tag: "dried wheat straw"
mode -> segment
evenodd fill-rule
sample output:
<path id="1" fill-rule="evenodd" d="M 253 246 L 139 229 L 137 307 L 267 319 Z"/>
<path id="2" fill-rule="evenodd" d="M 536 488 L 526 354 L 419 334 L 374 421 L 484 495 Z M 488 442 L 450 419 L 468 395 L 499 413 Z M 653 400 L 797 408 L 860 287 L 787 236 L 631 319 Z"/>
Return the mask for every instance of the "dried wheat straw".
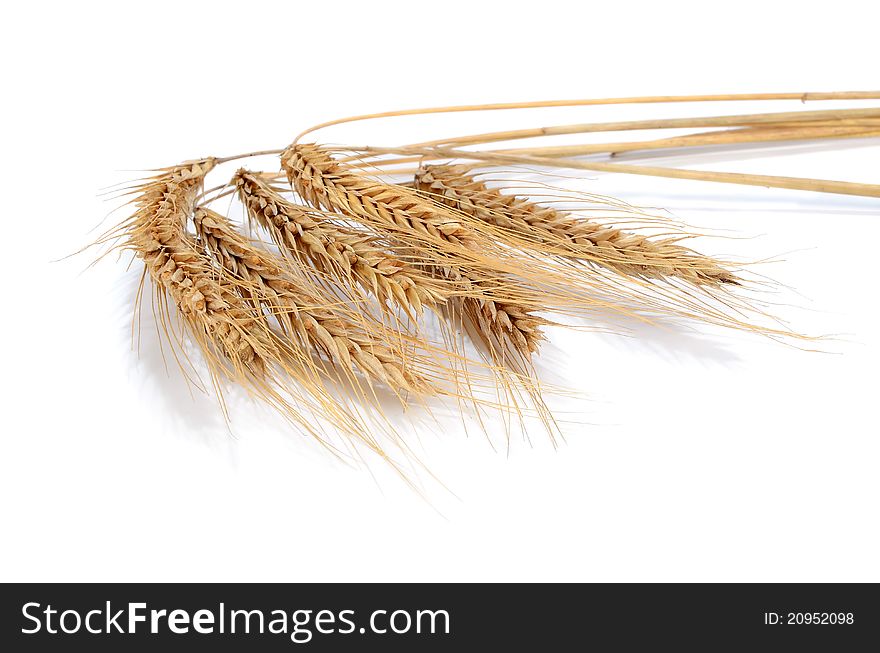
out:
<path id="1" fill-rule="evenodd" d="M 296 138 L 294 142 L 301 140 L 303 136 L 321 129 L 351 122 L 395 117 L 447 113 L 494 111 L 562 107 L 638 104 L 647 104 L 748 101 L 795 101 L 804 102 L 835 100 L 863 100 L 880 99 L 880 91 L 845 91 L 839 92 L 769 93 L 745 94 L 711 94 L 671 96 L 667 95 L 607 98 L 596 98 L 483 104 L 473 105 L 458 105 L 389 111 L 345 117 L 320 123 L 301 132 Z"/>
<path id="2" fill-rule="evenodd" d="M 868 197 L 880 197 L 880 184 L 871 184 L 833 180 L 700 170 L 582 160 L 573 158 L 541 155 L 542 147 L 531 150 L 529 155 L 498 151 L 474 151 L 447 147 L 401 146 L 397 147 L 347 146 L 346 150 L 372 155 L 381 154 L 399 154 L 423 157 L 427 160 L 450 159 L 463 159 L 481 161 L 490 164 L 545 166 L 544 167 L 628 174 L 677 179 L 725 183 Z"/>
<path id="3" fill-rule="evenodd" d="M 242 384 L 326 444 L 319 429 L 300 410 L 313 410 L 387 459 L 378 440 L 348 399 L 369 401 L 381 413 L 377 386 L 386 386 L 403 401 L 438 394 L 475 401 L 467 390 L 479 378 L 456 348 L 435 349 L 401 320 L 386 321 L 394 304 L 415 318 L 426 305 L 449 319 L 457 341 L 459 324 L 490 353 L 502 410 L 521 413 L 517 398 L 525 390 L 547 427 L 553 423 L 530 365 L 547 322 L 536 309 L 603 308 L 639 315 L 616 301 L 636 302 L 638 312 L 676 307 L 675 314 L 773 335 L 797 336 L 786 329 L 754 327 L 745 316 L 753 308 L 725 290 L 739 279 L 720 262 L 682 246 L 683 237 L 649 237 L 585 218 L 489 187 L 472 174 L 477 167 L 490 171 L 511 165 L 530 165 L 746 184 L 880 197 L 880 186 L 848 182 L 641 166 L 569 158 L 586 154 L 786 140 L 875 136 L 880 128 L 880 109 L 874 108 L 559 125 L 460 136 L 389 148 L 364 146 L 332 149 L 295 143 L 284 150 L 263 150 L 221 159 L 207 158 L 169 167 L 134 188 L 134 215 L 106 237 L 118 237 L 145 262 L 145 274 L 161 291 L 157 297 L 162 327 L 169 336 L 168 309 L 172 302 L 205 357 L 213 380 L 221 374 Z M 477 105 L 389 112 L 333 120 L 305 131 L 370 118 L 436 113 L 587 105 L 743 100 L 859 100 L 880 98 L 877 92 L 670 96 Z M 710 128 L 719 130 L 651 140 L 475 151 L 460 146 L 556 135 L 671 128 Z M 308 207 L 286 199 L 266 176 L 241 170 L 230 185 L 200 195 L 205 177 L 216 165 L 244 157 L 280 153 L 284 174 Z M 239 234 L 228 220 L 206 206 L 216 190 L 222 197 L 236 191 L 251 218 L 269 232 L 281 252 L 280 256 Z M 365 173 L 368 165 L 378 175 L 402 163 L 420 163 L 413 188 L 388 183 Z M 341 397 L 328 383 L 339 381 L 356 396 Z M 426 165 L 440 160 L 473 162 L 468 165 Z M 590 265 L 572 265 L 574 258 Z"/>

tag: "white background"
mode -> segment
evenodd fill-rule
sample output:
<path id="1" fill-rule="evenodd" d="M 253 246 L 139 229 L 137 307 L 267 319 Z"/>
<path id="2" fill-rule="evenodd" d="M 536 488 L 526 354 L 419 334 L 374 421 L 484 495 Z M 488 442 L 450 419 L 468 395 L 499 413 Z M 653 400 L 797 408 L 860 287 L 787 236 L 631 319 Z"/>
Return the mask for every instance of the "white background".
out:
<path id="1" fill-rule="evenodd" d="M 556 451 L 543 438 L 513 442 L 509 455 L 452 429 L 424 431 L 418 451 L 454 495 L 432 486 L 428 503 L 394 480 L 344 466 L 244 401 L 235 406 L 230 434 L 212 398 L 189 396 L 175 369 L 165 374 L 153 334 L 145 330 L 139 358 L 128 337 L 137 266 L 111 258 L 86 271 L 94 252 L 54 263 L 98 235 L 93 229 L 114 205 L 98 195 L 100 188 L 184 159 L 285 145 L 301 128 L 331 118 L 368 111 L 458 103 L 655 94 L 873 89 L 877 84 L 876 2 L 797 3 L 438 3 L 183 3 L 13 3 L 5 7 L 0 52 L 3 61 L 2 158 L 4 186 L 3 419 L 0 458 L 0 577 L 4 580 L 449 580 L 879 581 L 880 555 L 877 395 L 880 342 L 875 282 L 880 200 L 610 175 L 590 175 L 583 189 L 667 209 L 688 223 L 755 238 L 711 242 L 708 249 L 750 260 L 785 253 L 766 273 L 796 289 L 778 310 L 803 332 L 843 334 L 822 353 L 809 353 L 750 336 L 704 330 L 690 336 L 643 332 L 638 340 L 554 331 L 541 363 L 590 397 L 584 408 L 589 420 Z M 685 160 L 694 167 L 879 182 L 877 140 L 821 148 L 758 149 Z M 507 125 L 674 115 L 683 107 L 641 107 L 641 113 L 613 108 L 360 124 L 320 135 L 327 140 L 390 143 Z M 687 108 L 691 111 L 798 110 L 798 103 Z"/>

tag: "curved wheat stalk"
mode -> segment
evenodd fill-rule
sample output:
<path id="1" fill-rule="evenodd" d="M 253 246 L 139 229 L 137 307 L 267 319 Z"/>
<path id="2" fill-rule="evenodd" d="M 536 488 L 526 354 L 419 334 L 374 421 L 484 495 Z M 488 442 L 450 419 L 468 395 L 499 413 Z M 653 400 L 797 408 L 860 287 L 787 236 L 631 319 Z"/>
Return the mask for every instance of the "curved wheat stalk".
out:
<path id="1" fill-rule="evenodd" d="M 315 125 L 301 132 L 293 142 L 299 141 L 303 136 L 318 130 L 333 126 L 357 121 L 404 116 L 459 112 L 471 112 L 560 107 L 611 105 L 696 102 L 794 100 L 804 103 L 810 101 L 880 99 L 880 91 L 850 91 L 846 92 L 761 93 L 757 94 L 704 94 L 700 95 L 654 96 L 576 99 L 449 106 L 390 111 L 339 118 Z"/>
<path id="2" fill-rule="evenodd" d="M 383 450 L 386 435 L 408 456 L 412 453 L 383 413 L 384 399 L 392 394 L 404 407 L 440 396 L 471 404 L 486 431 L 483 408 L 498 408 L 505 428 L 514 414 L 524 419 L 522 396 L 553 437 L 557 430 L 532 364 L 549 321 L 541 313 L 613 312 L 638 319 L 680 317 L 782 337 L 803 337 L 787 329 L 755 325 L 753 317 L 774 319 L 748 300 L 748 284 L 724 262 L 687 248 L 689 234 L 645 236 L 629 225 L 630 207 L 614 205 L 628 217 L 610 224 L 556 208 L 565 198 L 548 184 L 543 198 L 490 188 L 474 170 L 499 173 L 509 165 L 633 174 L 873 196 L 880 196 L 880 186 L 860 183 L 667 168 L 572 158 L 588 153 L 877 135 L 880 108 L 558 125 L 460 136 L 393 147 L 327 147 L 297 142 L 282 150 L 260 150 L 219 159 L 205 158 L 165 168 L 133 189 L 133 215 L 103 237 L 133 251 L 145 264 L 139 298 L 146 278 L 157 290 L 154 308 L 178 362 L 187 355 L 182 328 L 202 352 L 225 414 L 222 380 L 234 380 L 333 451 L 324 428 L 338 429 L 346 446 L 362 444 L 396 466 Z M 877 92 L 628 98 L 444 107 L 355 116 L 318 125 L 305 132 L 351 121 L 404 115 L 562 106 L 760 99 L 877 99 Z M 490 149 L 490 143 L 555 135 L 675 128 L 710 128 L 722 130 L 649 141 Z M 239 170 L 230 184 L 203 191 L 204 179 L 219 163 L 280 153 L 283 172 L 305 205 L 286 199 L 275 177 Z M 207 207 L 213 200 L 236 193 L 251 219 L 269 233 L 280 252 L 240 235 L 229 220 Z M 419 319 L 426 308 L 440 316 L 444 345 L 434 346 Z M 489 363 L 476 370 L 458 345 L 466 331 Z M 403 173 L 402 165 L 419 165 L 413 183 L 393 184 L 384 180 Z M 486 366 L 495 385 L 484 387 Z M 172 324 L 168 319 L 176 308 L 181 320 Z"/>

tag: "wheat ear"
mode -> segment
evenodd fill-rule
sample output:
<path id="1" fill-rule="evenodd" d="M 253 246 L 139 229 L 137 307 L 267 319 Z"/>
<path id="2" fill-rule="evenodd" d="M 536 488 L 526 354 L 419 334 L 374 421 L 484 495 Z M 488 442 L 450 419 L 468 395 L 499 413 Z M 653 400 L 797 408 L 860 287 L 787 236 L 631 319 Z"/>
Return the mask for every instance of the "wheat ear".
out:
<path id="1" fill-rule="evenodd" d="M 306 258 L 320 271 L 331 276 L 339 285 L 349 285 L 353 279 L 366 291 L 374 294 L 383 304 L 395 301 L 412 315 L 420 314 L 423 306 L 442 304 L 446 298 L 443 286 L 426 274 L 387 252 L 368 236 L 337 224 L 320 211 L 288 201 L 261 176 L 242 169 L 238 171 L 232 181 L 251 219 L 266 229 L 280 248 L 296 256 Z"/>
<path id="2" fill-rule="evenodd" d="M 194 337 L 204 350 L 209 351 L 213 348 L 221 353 L 237 373 L 263 374 L 274 347 L 267 333 L 259 329 L 259 322 L 247 305 L 242 302 L 228 285 L 217 280 L 208 262 L 199 254 L 195 244 L 185 230 L 196 196 L 202 185 L 204 177 L 214 166 L 213 158 L 185 163 L 168 169 L 142 186 L 135 202 L 136 212 L 127 226 L 129 235 L 127 245 L 142 259 L 151 278 L 172 298 Z"/>
<path id="3" fill-rule="evenodd" d="M 123 244 L 145 262 L 145 272 L 163 292 L 157 298 L 160 311 L 158 316 L 165 334 L 174 342 L 168 318 L 167 298 L 171 298 L 192 338 L 203 354 L 225 414 L 225 403 L 218 377 L 222 376 L 242 384 L 250 392 L 278 410 L 283 417 L 328 446 L 320 427 L 303 413 L 304 408 L 316 410 L 342 431 L 360 438 L 375 450 L 382 453 L 356 418 L 336 410 L 336 402 L 324 392 L 321 385 L 300 377 L 310 394 L 302 395 L 294 389 L 285 390 L 281 375 L 294 370 L 288 364 L 291 352 L 284 341 L 269 327 L 263 315 L 238 294 L 236 285 L 221 277 L 186 228 L 205 175 L 215 166 L 215 159 L 203 159 L 168 168 L 136 189 L 135 211 L 132 217 L 115 230 L 125 237 Z M 183 363 L 175 351 L 175 357 L 183 369 Z"/>
<path id="4" fill-rule="evenodd" d="M 711 258 L 679 245 L 681 237 L 656 240 L 575 216 L 567 212 L 540 205 L 527 199 L 492 188 L 470 174 L 471 167 L 466 165 L 430 165 L 419 168 L 415 177 L 417 188 L 449 206 L 530 241 L 548 247 L 550 252 L 555 252 L 603 266 L 625 275 L 649 278 L 675 277 L 696 285 L 738 284 L 736 276 Z"/>
<path id="5" fill-rule="evenodd" d="M 332 309 L 333 298 L 317 296 L 318 287 L 307 288 L 299 277 L 290 273 L 281 260 L 241 236 L 224 217 L 209 209 L 198 208 L 194 217 L 197 232 L 207 248 L 239 284 L 243 293 L 254 301 L 266 307 L 301 345 L 322 352 L 328 360 L 349 375 L 351 370 L 357 370 L 369 379 L 385 384 L 396 392 L 431 393 L 431 385 L 418 374 L 401 364 L 400 357 L 388 344 L 380 339 L 381 325 L 375 323 L 369 333 L 363 326 L 368 318 L 365 314 L 352 319 L 339 305 Z"/>
<path id="6" fill-rule="evenodd" d="M 340 212 L 366 222 L 370 227 L 390 229 L 390 238 L 404 242 L 404 250 L 410 258 L 416 249 L 418 264 L 426 267 L 436 276 L 458 283 L 466 296 L 462 300 L 462 312 L 473 324 L 486 344 L 510 348 L 527 360 L 542 338 L 540 329 L 547 321 L 535 315 L 528 302 L 498 296 L 504 294 L 513 295 L 513 289 L 503 284 L 504 270 L 494 267 L 479 269 L 485 260 L 476 255 L 482 250 L 493 250 L 495 246 L 478 232 L 461 223 L 454 213 L 438 210 L 438 206 L 406 188 L 389 184 L 360 175 L 350 167 L 334 160 L 326 150 L 316 145 L 293 144 L 281 155 L 282 166 L 296 192 L 313 206 Z"/>
<path id="7" fill-rule="evenodd" d="M 322 415 L 343 432 L 358 437 L 374 450 L 384 455 L 379 446 L 370 439 L 369 432 L 352 415 L 336 410 L 337 402 L 325 392 L 322 385 L 300 377 L 310 395 L 302 395 L 295 389 L 286 389 L 282 379 L 286 372 L 297 372 L 289 364 L 291 352 L 283 340 L 270 328 L 263 315 L 239 295 L 236 285 L 218 274 L 211 261 L 200 249 L 187 227 L 205 176 L 215 166 L 215 159 L 203 159 L 164 169 L 155 177 L 136 188 L 135 213 L 115 230 L 125 237 L 122 246 L 132 250 L 145 264 L 145 272 L 162 291 L 157 298 L 160 324 L 172 343 L 176 340 L 168 318 L 167 297 L 172 300 L 193 340 L 202 352 L 225 415 L 225 403 L 218 377 L 224 377 L 242 384 L 247 390 L 273 407 L 286 419 L 330 448 L 319 425 L 302 411 L 308 409 Z M 184 365 L 175 351 L 175 357 L 183 370 Z"/>

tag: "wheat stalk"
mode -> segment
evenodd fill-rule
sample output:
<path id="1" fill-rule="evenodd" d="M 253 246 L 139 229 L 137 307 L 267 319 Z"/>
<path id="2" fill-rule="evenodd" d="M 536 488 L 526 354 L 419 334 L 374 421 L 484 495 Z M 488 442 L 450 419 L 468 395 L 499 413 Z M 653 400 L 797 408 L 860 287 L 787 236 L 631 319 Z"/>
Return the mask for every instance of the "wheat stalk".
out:
<path id="1" fill-rule="evenodd" d="M 493 103 L 472 105 L 459 105 L 388 111 L 338 118 L 315 125 L 301 132 L 296 138 L 294 142 L 301 140 L 303 136 L 324 128 L 359 121 L 405 116 L 466 112 L 496 111 L 562 107 L 643 104 L 749 101 L 798 101 L 803 103 L 815 101 L 840 100 L 867 100 L 880 99 L 880 91 L 845 91 L 843 92 L 813 92 L 795 93 L 787 92 L 739 94 L 708 94 L 671 96 L 667 95 L 606 98 L 583 98 L 567 100 L 550 100 L 523 102 Z"/>
<path id="2" fill-rule="evenodd" d="M 438 139 L 412 144 L 417 147 L 440 146 L 461 146 L 553 136 L 609 132 L 669 129 L 683 129 L 712 127 L 717 128 L 759 126 L 772 126 L 782 123 L 794 123 L 801 127 L 809 127 L 812 123 L 822 124 L 830 120 L 835 122 L 852 120 L 873 122 L 880 118 L 880 109 L 850 109 L 743 114 L 719 116 L 655 119 L 557 125 L 485 133 Z"/>
<path id="3" fill-rule="evenodd" d="M 871 184 L 833 180 L 755 174 L 697 170 L 583 160 L 565 157 L 541 155 L 544 148 L 529 149 L 527 154 L 496 150 L 482 151 L 465 150 L 453 147 L 429 146 L 409 146 L 387 147 L 365 146 L 346 146 L 345 150 L 368 155 L 400 154 L 419 157 L 426 160 L 451 159 L 463 159 L 479 161 L 494 165 L 524 165 L 638 175 L 665 178 L 715 182 L 868 197 L 880 197 L 880 184 Z"/>
<path id="4" fill-rule="evenodd" d="M 282 150 L 261 150 L 224 158 L 205 158 L 165 168 L 133 188 L 133 215 L 104 238 L 118 238 L 144 262 L 142 285 L 148 278 L 155 287 L 162 328 L 179 346 L 181 334 L 168 321 L 172 308 L 203 353 L 222 404 L 221 375 L 240 384 L 329 447 L 315 414 L 388 460 L 374 428 L 407 449 L 388 422 L 374 424 L 373 416 L 384 418 L 382 396 L 393 393 L 405 407 L 438 396 L 471 402 L 482 425 L 484 407 L 500 408 L 505 427 L 511 414 L 523 416 L 519 399 L 525 393 L 552 436 L 556 422 L 545 406 L 533 362 L 548 321 L 542 312 L 609 310 L 650 321 L 657 315 L 686 317 L 775 336 L 798 336 L 787 329 L 751 325 L 754 315 L 771 318 L 745 300 L 739 277 L 722 262 L 685 247 L 688 234 L 644 236 L 621 222 L 611 223 L 555 208 L 565 197 L 548 185 L 543 197 L 527 197 L 487 185 L 478 170 L 493 173 L 513 165 L 634 174 L 880 197 L 880 186 L 850 182 L 667 168 L 573 158 L 587 154 L 875 136 L 880 132 L 880 108 L 861 108 L 553 125 L 457 136 L 392 147 L 328 147 L 297 142 Z M 357 116 L 323 123 L 304 132 L 357 120 L 405 115 L 568 106 L 745 100 L 860 100 L 880 98 L 879 92 L 666 96 L 439 107 Z M 705 130 L 651 140 L 490 149 L 487 144 L 549 136 L 649 129 Z M 203 191 L 205 178 L 217 165 L 246 157 L 280 154 L 283 173 L 300 199 L 287 199 L 272 176 L 240 169 L 229 184 Z M 277 249 L 242 236 L 228 219 L 210 209 L 211 201 L 235 194 L 251 220 L 271 235 Z M 484 400 L 481 374 L 458 348 L 463 331 L 476 342 L 494 378 L 497 401 Z M 431 344 L 418 319 L 426 308 L 440 316 L 444 347 Z M 413 182 L 394 184 L 387 180 L 403 165 L 419 164 Z M 175 357 L 186 349 L 171 347 Z M 370 404 L 363 414 L 358 402 Z"/>
<path id="5" fill-rule="evenodd" d="M 817 141 L 825 139 L 862 139 L 880 136 L 880 118 L 848 119 L 841 118 L 822 121 L 769 123 L 703 132 L 697 132 L 680 136 L 638 141 L 627 141 L 519 148 L 490 149 L 485 151 L 494 154 L 511 154 L 538 155 L 550 158 L 572 157 L 595 154 L 609 154 L 612 158 L 624 153 L 643 151 L 763 143 L 780 143 L 788 141 Z M 357 167 L 375 167 L 380 164 L 382 168 L 408 163 L 424 165 L 429 158 L 421 155 L 395 158 L 384 158 L 380 161 L 365 161 L 357 163 Z"/>
<path id="6" fill-rule="evenodd" d="M 716 261 L 677 244 L 682 238 L 669 238 L 655 241 L 644 236 L 573 216 L 567 212 L 540 205 L 512 194 L 503 194 L 499 189 L 491 188 L 471 175 L 471 167 L 464 165 L 431 165 L 420 167 L 415 176 L 416 187 L 445 204 L 532 242 L 549 246 L 553 251 L 608 267 L 622 274 L 641 277 L 676 277 L 696 285 L 713 285 L 738 282 L 734 274 L 725 269 Z"/>

